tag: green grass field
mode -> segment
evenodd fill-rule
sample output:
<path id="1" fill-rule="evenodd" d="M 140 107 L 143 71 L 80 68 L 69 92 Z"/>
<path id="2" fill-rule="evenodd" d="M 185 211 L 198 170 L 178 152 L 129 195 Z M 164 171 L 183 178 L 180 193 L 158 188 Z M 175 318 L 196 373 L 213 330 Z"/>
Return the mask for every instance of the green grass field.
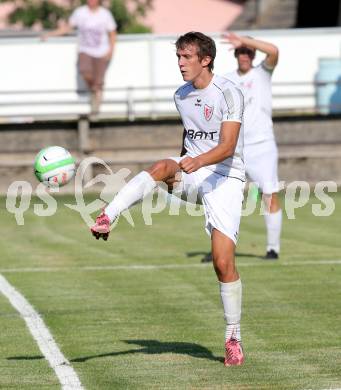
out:
<path id="1" fill-rule="evenodd" d="M 94 240 L 78 214 L 62 205 L 74 202 L 72 198 L 59 198 L 58 212 L 54 216 L 42 218 L 35 215 L 32 208 L 26 213 L 24 226 L 17 226 L 13 215 L 5 210 L 5 199 L 1 199 L 0 237 L 1 273 L 40 313 L 62 352 L 70 361 L 85 389 L 332 389 L 341 388 L 341 243 L 340 232 L 341 198 L 340 194 L 333 197 L 337 208 L 331 217 L 313 217 L 311 206 L 314 200 L 296 212 L 297 220 L 284 219 L 281 259 L 277 262 L 264 262 L 265 232 L 262 217 L 255 215 L 243 218 L 240 233 L 237 262 L 243 283 L 243 304 L 242 335 L 246 358 L 245 366 L 229 368 L 223 366 L 224 321 L 217 282 L 211 264 L 201 264 L 201 257 L 209 251 L 209 239 L 203 231 L 203 217 L 189 217 L 183 210 L 180 216 L 170 216 L 165 212 L 153 216 L 153 226 L 144 226 L 139 207 L 133 208 L 134 228 L 122 219 L 107 242 Z M 59 389 L 59 381 L 43 356 L 21 317 L 4 296 L 0 295 L 0 324 L 1 328 L 0 389 Z"/>

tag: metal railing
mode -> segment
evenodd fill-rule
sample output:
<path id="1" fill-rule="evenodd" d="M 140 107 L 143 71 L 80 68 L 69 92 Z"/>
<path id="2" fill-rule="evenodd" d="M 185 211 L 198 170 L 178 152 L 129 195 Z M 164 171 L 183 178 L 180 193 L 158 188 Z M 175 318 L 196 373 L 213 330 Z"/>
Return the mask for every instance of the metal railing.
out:
<path id="1" fill-rule="evenodd" d="M 80 91 L 68 89 L 58 90 L 26 90 L 0 91 L 0 123 L 30 122 L 49 119 L 54 120 L 75 119 L 91 115 L 90 100 L 90 94 L 86 91 Z M 98 118 L 109 119 L 107 118 L 132 121 L 142 118 L 154 119 L 173 118 L 178 116 L 173 100 L 173 95 L 178 86 L 172 86 L 144 87 L 110 88 L 106 89 Z M 273 116 L 279 115 L 316 114 L 335 112 L 341 111 L 341 102 L 319 105 L 316 98 L 318 89 L 331 84 L 340 85 L 340 82 L 326 82 L 312 83 L 295 81 L 290 83 L 284 82 L 273 83 Z"/>

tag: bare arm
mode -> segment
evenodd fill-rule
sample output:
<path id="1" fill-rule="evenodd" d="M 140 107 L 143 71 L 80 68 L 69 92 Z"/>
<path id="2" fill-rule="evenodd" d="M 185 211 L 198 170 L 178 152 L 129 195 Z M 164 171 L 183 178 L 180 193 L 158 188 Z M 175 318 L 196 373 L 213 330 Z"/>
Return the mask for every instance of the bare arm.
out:
<path id="1" fill-rule="evenodd" d="M 108 32 L 109 36 L 109 45 L 110 47 L 108 52 L 106 56 L 106 58 L 109 62 L 112 57 L 114 50 L 114 48 L 116 43 L 117 33 L 115 30 Z"/>
<path id="2" fill-rule="evenodd" d="M 234 49 L 242 46 L 246 46 L 262 52 L 266 54 L 265 64 L 268 68 L 273 69 L 277 64 L 279 55 L 279 51 L 277 47 L 273 44 L 260 40 L 245 36 L 240 36 L 232 32 L 228 32 L 223 35 L 223 37 L 227 43 L 231 44 Z"/>
<path id="3" fill-rule="evenodd" d="M 191 173 L 195 171 L 204 166 L 218 163 L 233 155 L 237 144 L 239 133 L 241 123 L 237 122 L 229 121 L 227 122 L 223 122 L 221 126 L 219 144 L 211 150 L 196 157 L 195 158 L 187 157 L 180 161 L 179 165 L 182 170 L 187 173 Z"/>
<path id="4" fill-rule="evenodd" d="M 51 37 L 62 36 L 70 33 L 73 31 L 73 27 L 68 23 L 64 24 L 60 27 L 54 30 L 44 34 L 39 37 L 43 40 L 46 40 Z"/>

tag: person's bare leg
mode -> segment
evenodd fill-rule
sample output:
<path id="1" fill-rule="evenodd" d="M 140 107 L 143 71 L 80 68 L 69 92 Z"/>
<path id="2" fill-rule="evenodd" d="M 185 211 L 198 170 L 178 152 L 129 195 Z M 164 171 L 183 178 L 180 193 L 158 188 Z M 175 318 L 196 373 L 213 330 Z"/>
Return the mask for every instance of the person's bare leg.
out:
<path id="1" fill-rule="evenodd" d="M 99 111 L 102 100 L 102 90 L 95 90 L 92 94 L 91 110 L 93 114 L 97 114 Z"/>
<path id="2" fill-rule="evenodd" d="M 97 58 L 93 60 L 93 67 L 92 71 L 93 73 L 92 77 L 93 79 L 92 84 L 92 88 L 93 96 L 92 105 L 91 109 L 93 114 L 97 114 L 99 112 L 102 101 L 103 95 L 104 79 L 106 71 L 108 67 L 109 63 L 105 58 Z"/>

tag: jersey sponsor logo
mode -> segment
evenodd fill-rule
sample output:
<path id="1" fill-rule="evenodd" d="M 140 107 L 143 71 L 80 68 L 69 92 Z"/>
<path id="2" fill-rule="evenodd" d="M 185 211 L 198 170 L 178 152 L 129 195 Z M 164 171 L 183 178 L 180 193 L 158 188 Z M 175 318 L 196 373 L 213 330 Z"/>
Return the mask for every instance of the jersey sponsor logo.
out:
<path id="1" fill-rule="evenodd" d="M 210 106 L 206 104 L 205 103 L 204 110 L 204 116 L 207 121 L 209 121 L 212 117 L 214 109 L 215 108 Z"/>
<path id="2" fill-rule="evenodd" d="M 195 105 L 196 106 L 201 107 L 202 106 L 201 103 L 201 99 L 197 99 Z"/>
<path id="3" fill-rule="evenodd" d="M 188 129 L 190 130 L 187 130 L 187 135 L 189 139 L 195 140 L 199 139 L 200 140 L 214 140 L 214 134 L 217 134 L 217 131 L 206 132 L 204 131 L 196 131 L 192 129 Z"/>

